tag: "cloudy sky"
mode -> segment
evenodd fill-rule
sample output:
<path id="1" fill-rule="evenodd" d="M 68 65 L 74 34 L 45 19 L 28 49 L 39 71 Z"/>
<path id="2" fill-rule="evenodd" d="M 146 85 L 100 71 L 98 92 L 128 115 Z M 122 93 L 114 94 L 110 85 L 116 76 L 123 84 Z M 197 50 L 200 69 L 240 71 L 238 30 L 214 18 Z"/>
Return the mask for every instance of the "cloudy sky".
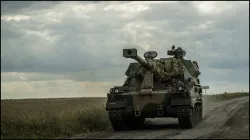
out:
<path id="1" fill-rule="evenodd" d="M 166 51 L 173 45 L 180 46 L 187 51 L 186 59 L 197 60 L 200 66 L 201 74 L 200 78 L 202 84 L 210 86 L 209 93 L 220 93 L 226 91 L 231 92 L 244 90 L 249 92 L 249 2 L 214 2 L 210 1 L 202 2 L 155 2 L 146 1 L 136 2 L 68 2 L 70 1 L 61 2 L 50 1 L 32 2 L 18 1 L 20 2 L 1 2 L 1 86 L 2 98 L 34 98 L 67 97 L 105 96 L 110 87 L 122 84 L 125 79 L 125 71 L 129 63 L 134 61 L 122 57 L 122 49 L 136 47 L 141 56 L 145 50 L 154 50 L 158 52 L 158 57 L 167 57 Z"/>

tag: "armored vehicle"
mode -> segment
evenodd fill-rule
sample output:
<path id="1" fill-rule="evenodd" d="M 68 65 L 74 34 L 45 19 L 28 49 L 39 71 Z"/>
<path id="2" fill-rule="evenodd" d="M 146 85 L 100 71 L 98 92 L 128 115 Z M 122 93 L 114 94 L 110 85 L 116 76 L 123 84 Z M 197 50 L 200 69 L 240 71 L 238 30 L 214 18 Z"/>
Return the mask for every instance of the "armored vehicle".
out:
<path id="1" fill-rule="evenodd" d="M 184 59 L 186 52 L 180 47 L 176 48 L 173 45 L 172 50 L 168 50 L 167 53 L 170 57 L 155 59 L 157 56 L 157 52 L 153 51 L 144 52 L 144 59 L 137 55 L 137 50 L 133 48 L 131 49 L 123 49 L 123 57 L 133 59 L 137 62 L 130 63 L 125 73 L 127 78 L 123 85 L 112 87 L 107 95 L 106 109 L 112 126 L 115 131 L 119 131 L 127 129 L 134 129 L 143 126 L 146 118 L 170 117 L 177 118 L 180 126 L 189 129 L 194 127 L 202 120 L 202 87 L 200 84 L 199 77 L 200 73 L 198 63 L 194 61 Z"/>

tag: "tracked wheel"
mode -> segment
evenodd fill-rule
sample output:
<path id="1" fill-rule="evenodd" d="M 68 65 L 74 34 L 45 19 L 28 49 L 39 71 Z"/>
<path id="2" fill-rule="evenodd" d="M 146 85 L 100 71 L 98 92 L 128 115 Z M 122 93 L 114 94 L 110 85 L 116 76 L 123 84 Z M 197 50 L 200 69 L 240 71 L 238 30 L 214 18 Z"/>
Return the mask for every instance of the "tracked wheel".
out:
<path id="1" fill-rule="evenodd" d="M 182 128 L 186 128 L 189 129 L 193 128 L 201 121 L 202 115 L 202 108 L 198 105 L 197 105 L 193 107 L 189 106 L 185 106 L 179 107 L 177 109 L 177 115 L 179 123 L 179 124 Z"/>
<path id="2" fill-rule="evenodd" d="M 199 113 L 198 117 L 199 123 L 202 119 L 203 115 L 203 108 L 202 104 L 198 106 L 199 110 L 198 108 L 198 115 Z"/>
<path id="3" fill-rule="evenodd" d="M 108 111 L 108 115 L 111 125 L 113 129 L 113 130 L 117 131 L 121 131 L 129 129 L 137 129 L 142 127 L 145 121 L 145 118 L 139 117 L 124 117 L 121 110 L 115 110 L 111 111 Z"/>
<path id="4" fill-rule="evenodd" d="M 108 111 L 108 115 L 111 125 L 113 129 L 113 130 L 118 131 L 122 131 L 126 129 L 126 127 L 122 114 L 123 113 L 119 110 L 114 110 L 112 111 Z"/>

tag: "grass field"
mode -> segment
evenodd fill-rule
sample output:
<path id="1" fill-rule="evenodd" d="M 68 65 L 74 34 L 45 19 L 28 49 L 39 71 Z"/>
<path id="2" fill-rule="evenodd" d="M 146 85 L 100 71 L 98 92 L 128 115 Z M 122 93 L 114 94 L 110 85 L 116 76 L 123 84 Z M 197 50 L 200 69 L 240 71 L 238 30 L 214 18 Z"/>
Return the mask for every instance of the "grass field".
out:
<path id="1" fill-rule="evenodd" d="M 105 130 L 111 127 L 110 126 L 105 109 L 106 98 L 100 98 L 79 98 L 45 99 L 34 99 L 12 100 L 1 100 L 1 138 L 13 138 L 11 139 L 18 138 L 55 138 L 71 136 L 77 134 L 84 133 L 101 130 Z M 223 93 L 225 94 L 209 95 L 204 96 L 207 100 L 212 101 L 225 100 L 243 96 L 249 96 L 249 93 Z"/>

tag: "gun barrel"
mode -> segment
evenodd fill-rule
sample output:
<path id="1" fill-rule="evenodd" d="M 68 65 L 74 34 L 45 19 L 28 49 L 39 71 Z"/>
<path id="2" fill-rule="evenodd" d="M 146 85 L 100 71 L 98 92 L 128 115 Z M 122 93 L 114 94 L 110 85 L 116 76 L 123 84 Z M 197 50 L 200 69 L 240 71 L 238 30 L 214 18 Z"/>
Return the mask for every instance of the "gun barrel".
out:
<path id="1" fill-rule="evenodd" d="M 151 69 L 152 68 L 152 64 L 149 62 L 143 59 L 139 56 L 136 56 L 134 59 L 144 67 L 148 69 Z"/>
<path id="2" fill-rule="evenodd" d="M 145 60 L 139 56 L 137 54 L 137 50 L 135 49 L 123 49 L 123 56 L 127 58 L 130 58 L 135 60 L 139 63 L 144 67 L 148 69 L 151 69 L 153 66 L 151 63 Z"/>

